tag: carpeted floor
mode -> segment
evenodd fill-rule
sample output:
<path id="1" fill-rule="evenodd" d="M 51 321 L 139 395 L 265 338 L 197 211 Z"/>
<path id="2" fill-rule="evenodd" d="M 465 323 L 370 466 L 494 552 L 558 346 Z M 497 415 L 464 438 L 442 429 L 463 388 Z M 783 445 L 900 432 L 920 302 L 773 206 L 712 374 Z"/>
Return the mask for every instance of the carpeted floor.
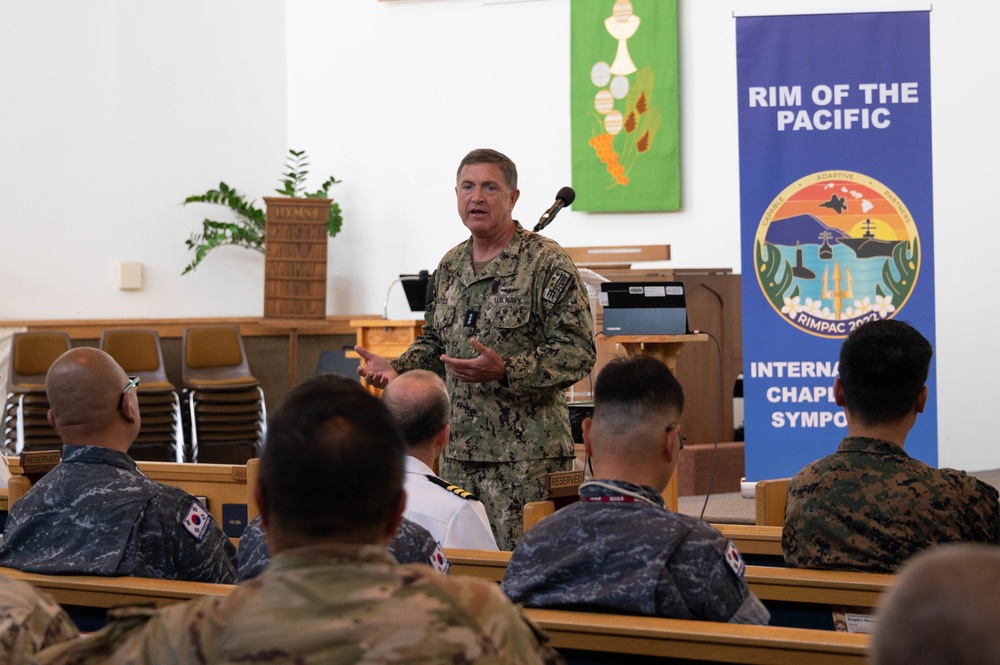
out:
<path id="1" fill-rule="evenodd" d="M 704 512 L 702 519 L 712 523 L 749 524 L 754 524 L 756 515 L 755 500 L 751 498 L 744 498 L 739 492 L 714 495 L 709 496 L 706 507 L 705 500 L 705 495 L 679 497 L 678 504 L 678 512 L 698 517 Z M 972 475 L 1000 490 L 1000 469 L 972 472 Z"/>

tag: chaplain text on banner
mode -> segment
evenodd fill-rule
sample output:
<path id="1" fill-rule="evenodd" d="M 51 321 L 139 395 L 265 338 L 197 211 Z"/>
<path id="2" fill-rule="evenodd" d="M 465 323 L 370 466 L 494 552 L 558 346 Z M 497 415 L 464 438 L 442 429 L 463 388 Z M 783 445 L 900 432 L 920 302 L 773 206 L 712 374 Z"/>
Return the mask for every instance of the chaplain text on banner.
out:
<path id="1" fill-rule="evenodd" d="M 854 327 L 882 317 L 907 321 L 935 342 L 929 12 L 909 12 L 737 17 L 737 39 L 743 316 L 746 476 L 748 481 L 792 476 L 807 463 L 834 451 L 847 430 L 843 410 L 836 406 L 832 389 L 841 342 Z M 906 452 L 934 466 L 937 462 L 936 380 L 932 363 L 927 407 L 907 439 Z"/>

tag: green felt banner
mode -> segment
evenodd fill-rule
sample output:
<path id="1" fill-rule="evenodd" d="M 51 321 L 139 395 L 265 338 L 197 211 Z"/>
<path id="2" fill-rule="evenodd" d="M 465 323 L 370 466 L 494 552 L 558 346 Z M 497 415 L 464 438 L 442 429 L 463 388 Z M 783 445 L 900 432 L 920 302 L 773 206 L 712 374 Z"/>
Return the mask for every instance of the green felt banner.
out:
<path id="1" fill-rule="evenodd" d="M 573 185 L 577 194 L 572 209 L 603 212 L 676 210 L 680 208 L 677 4 L 675 0 L 573 0 L 571 4 L 571 110 Z"/>

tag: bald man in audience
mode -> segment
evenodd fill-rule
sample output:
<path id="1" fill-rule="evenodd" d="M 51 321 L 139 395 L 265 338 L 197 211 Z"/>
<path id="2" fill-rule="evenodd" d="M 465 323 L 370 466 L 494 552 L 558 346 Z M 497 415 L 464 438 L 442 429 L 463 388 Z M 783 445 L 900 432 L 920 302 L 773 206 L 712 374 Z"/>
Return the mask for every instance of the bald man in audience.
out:
<path id="1" fill-rule="evenodd" d="M 941 545 L 916 554 L 900 568 L 894 588 L 884 596 L 877 610 L 871 652 L 873 665 L 982 665 L 1000 662 L 1000 633 L 997 629 L 997 618 L 1000 614 L 1000 548 L 979 544 L 962 543 Z"/>
<path id="2" fill-rule="evenodd" d="M 483 504 L 473 494 L 438 477 L 432 469 L 435 461 L 445 449 L 449 438 L 450 398 L 443 380 L 432 371 L 416 369 L 402 374 L 384 389 L 382 399 L 399 426 L 407 443 L 406 471 L 404 488 L 407 494 L 407 506 L 403 516 L 426 528 L 445 547 L 496 551 L 498 547 Z"/>
<path id="3" fill-rule="evenodd" d="M 78 637 L 79 631 L 67 614 L 49 595 L 39 591 L 27 583 L 0 575 L 0 663 L 14 665 L 30 662 L 35 653 L 44 648 Z"/>
<path id="4" fill-rule="evenodd" d="M 744 580 L 745 566 L 734 544 L 706 522 L 668 510 L 661 495 L 674 472 L 682 444 L 679 427 L 684 400 L 680 384 L 662 362 L 646 355 L 611 360 L 600 372 L 595 383 L 593 418 L 583 420 L 584 445 L 593 462 L 594 478 L 580 485 L 580 501 L 560 509 L 527 531 L 513 553 L 501 586 L 511 599 L 528 607 L 562 608 L 750 624 L 767 624 L 769 613 Z"/>
<path id="5" fill-rule="evenodd" d="M 46 377 L 46 391 L 50 406 L 48 419 L 63 441 L 62 461 L 11 507 L 0 547 L 0 565 L 35 573 L 130 576 L 223 583 L 236 582 L 235 549 L 203 506 L 183 490 L 152 481 L 143 474 L 127 453 L 139 432 L 141 420 L 135 388 L 139 380 L 130 378 L 111 356 L 95 348 L 83 347 L 68 351 L 54 362 Z"/>

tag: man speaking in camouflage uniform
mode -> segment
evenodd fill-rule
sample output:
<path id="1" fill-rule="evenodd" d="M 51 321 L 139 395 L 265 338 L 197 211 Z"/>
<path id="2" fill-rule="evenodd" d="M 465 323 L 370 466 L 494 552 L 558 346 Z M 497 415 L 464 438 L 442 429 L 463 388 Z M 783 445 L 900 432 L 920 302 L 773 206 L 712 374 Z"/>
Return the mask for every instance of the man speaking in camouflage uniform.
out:
<path id="1" fill-rule="evenodd" d="M 171 665 L 241 663 L 396 663 L 533 664 L 562 662 L 557 653 L 540 643 L 540 636 L 493 582 L 467 577 L 448 577 L 420 564 L 398 565 L 385 551 L 406 504 L 402 480 L 406 445 L 386 408 L 355 381 L 328 374 L 298 386 L 271 416 L 255 492 L 273 559 L 261 576 L 237 586 L 228 597 L 205 597 L 156 612 L 144 622 L 138 615 L 73 642 L 45 650 L 38 661 L 46 665 L 97 662 L 123 663 L 162 663 Z"/>
<path id="2" fill-rule="evenodd" d="M 617 358 L 607 364 L 596 379 L 593 418 L 583 420 L 584 444 L 593 461 L 595 478 L 580 485 L 580 500 L 555 512 L 525 533 L 512 555 L 501 586 L 511 599 L 528 607 L 574 608 L 598 611 L 738 623 L 767 624 L 770 614 L 746 585 L 742 560 L 733 543 L 705 522 L 667 510 L 661 496 L 678 462 L 682 439 L 678 430 L 683 406 L 683 389 L 661 361 L 648 356 Z"/>
<path id="3" fill-rule="evenodd" d="M 428 302 L 423 334 L 392 364 L 359 346 L 356 350 L 366 362 L 358 371 L 371 384 L 382 388 L 399 373 L 421 367 L 445 376 L 452 406 L 450 440 L 440 464 L 441 477 L 476 494 L 484 504 L 500 549 L 512 549 L 523 530 L 523 504 L 545 498 L 543 484 L 547 472 L 572 469 L 574 451 L 564 390 L 589 374 L 596 359 L 593 324 L 585 287 L 570 257 L 554 241 L 525 230 L 511 216 L 519 195 L 516 167 L 508 157 L 494 150 L 480 149 L 468 153 L 459 165 L 456 189 L 459 215 L 472 237 L 448 252 L 438 265 L 433 281 L 434 295 Z"/>
<path id="4" fill-rule="evenodd" d="M 62 461 L 11 507 L 0 548 L 0 565 L 35 573 L 134 576 L 221 583 L 236 582 L 236 550 L 210 515 L 191 495 L 177 488 L 148 479 L 126 453 L 139 433 L 141 421 L 135 389 L 138 381 L 130 379 L 110 355 L 94 348 L 83 347 L 69 350 L 55 361 L 47 373 L 45 385 L 50 407 L 49 420 L 63 441 Z"/>
<path id="5" fill-rule="evenodd" d="M 787 566 L 813 568 L 846 568 L 876 572 L 892 572 L 909 556 L 934 544 L 952 541 L 998 542 L 1000 535 L 1000 508 L 997 490 L 959 470 L 936 469 L 910 457 L 903 449 L 906 437 L 925 405 L 929 391 L 926 384 L 933 351 L 927 339 L 905 322 L 880 319 L 858 327 L 844 340 L 839 357 L 839 377 L 833 382 L 836 404 L 845 408 L 848 432 L 836 452 L 808 465 L 793 478 L 788 489 L 782 545 Z"/>

